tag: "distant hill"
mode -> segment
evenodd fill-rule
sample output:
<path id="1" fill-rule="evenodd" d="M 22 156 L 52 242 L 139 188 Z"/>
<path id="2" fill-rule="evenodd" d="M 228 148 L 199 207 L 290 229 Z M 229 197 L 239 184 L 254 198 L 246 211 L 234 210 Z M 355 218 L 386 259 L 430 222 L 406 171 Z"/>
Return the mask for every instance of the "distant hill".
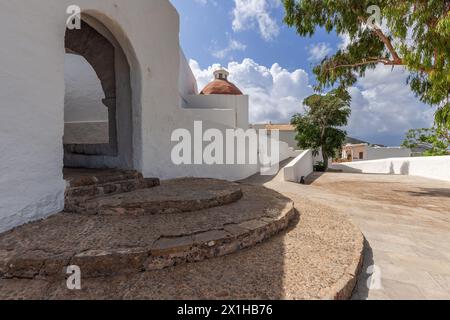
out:
<path id="1" fill-rule="evenodd" d="M 365 141 L 355 138 L 351 137 L 347 137 L 344 143 L 345 144 L 368 144 L 370 146 L 386 147 L 385 145 L 377 144 L 373 144 L 369 142 Z"/>

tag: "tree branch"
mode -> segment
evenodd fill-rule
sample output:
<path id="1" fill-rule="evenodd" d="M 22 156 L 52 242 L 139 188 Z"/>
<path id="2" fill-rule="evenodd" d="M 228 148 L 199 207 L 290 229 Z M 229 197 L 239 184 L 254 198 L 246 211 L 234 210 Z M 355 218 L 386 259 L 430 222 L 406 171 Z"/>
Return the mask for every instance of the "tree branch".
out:
<path id="1" fill-rule="evenodd" d="M 398 65 L 403 65 L 402 63 L 398 63 L 394 61 L 389 60 L 384 58 L 377 58 L 369 60 L 368 60 L 352 64 L 347 64 L 337 65 L 326 69 L 329 70 L 334 70 L 340 68 L 357 67 L 371 64 L 382 63 L 385 65 L 389 65 L 393 66 Z"/>
<path id="2" fill-rule="evenodd" d="M 396 65 L 401 65 L 403 64 L 403 60 L 400 58 L 393 45 L 392 44 L 391 40 L 382 32 L 382 30 L 377 27 L 374 26 L 373 29 L 375 33 L 386 46 L 388 50 L 391 54 Z"/>

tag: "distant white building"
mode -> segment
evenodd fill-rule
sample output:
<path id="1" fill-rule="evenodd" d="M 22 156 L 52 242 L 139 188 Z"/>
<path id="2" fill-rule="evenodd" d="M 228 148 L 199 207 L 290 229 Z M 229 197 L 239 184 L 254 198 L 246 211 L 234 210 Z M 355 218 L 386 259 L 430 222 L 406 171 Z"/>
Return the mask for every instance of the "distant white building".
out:
<path id="1" fill-rule="evenodd" d="M 366 143 L 360 144 L 346 144 L 342 149 L 342 159 L 349 161 L 363 161 L 384 159 L 391 158 L 396 158 L 411 157 L 411 150 L 407 148 L 399 147 L 392 147 L 372 146 Z"/>

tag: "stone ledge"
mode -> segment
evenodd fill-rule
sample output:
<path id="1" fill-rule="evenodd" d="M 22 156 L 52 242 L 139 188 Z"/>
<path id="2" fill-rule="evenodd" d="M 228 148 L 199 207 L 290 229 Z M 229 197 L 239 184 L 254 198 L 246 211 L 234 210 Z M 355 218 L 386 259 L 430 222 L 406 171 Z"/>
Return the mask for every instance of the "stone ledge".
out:
<path id="1" fill-rule="evenodd" d="M 143 180 L 142 174 L 136 171 L 117 170 L 109 169 L 105 170 L 89 169 L 64 169 L 64 178 L 67 182 L 69 188 L 74 188 L 102 184 L 111 183 L 119 181 L 130 180 L 136 179 L 137 180 Z"/>
<path id="2" fill-rule="evenodd" d="M 124 193 L 98 197 L 82 202 L 75 208 L 75 212 L 79 213 L 105 215 L 152 215 L 199 211 L 205 209 L 222 206 L 236 202 L 242 198 L 243 194 L 241 189 L 238 184 L 220 180 L 208 179 L 178 179 L 167 181 L 156 187 L 152 188 L 144 188 Z"/>
<path id="3" fill-rule="evenodd" d="M 126 193 L 147 188 L 152 188 L 161 184 L 158 178 L 143 178 L 142 174 L 136 171 L 112 170 L 113 169 L 103 170 L 77 169 L 65 169 L 64 174 L 67 183 L 67 187 L 65 193 L 65 210 L 68 212 L 76 212 L 84 210 L 84 204 L 89 200 L 96 198 L 109 196 L 117 194 Z"/>
<path id="4" fill-rule="evenodd" d="M 84 278 L 91 278 L 163 269 L 169 267 L 186 263 L 196 262 L 233 253 L 239 250 L 253 246 L 273 236 L 286 229 L 294 218 L 296 214 L 292 201 L 280 212 L 278 220 L 263 217 L 238 224 L 225 225 L 223 229 L 211 230 L 199 233 L 174 237 L 161 237 L 148 247 L 111 250 L 91 250 L 72 255 L 64 255 L 47 257 L 45 253 L 33 255 L 26 258 L 18 257 L 9 257 L 6 251 L 0 251 L 0 278 L 44 279 L 49 277 L 58 279 L 65 276 L 64 269 L 69 265 L 76 265 L 80 267 Z"/>
<path id="5" fill-rule="evenodd" d="M 226 205 L 185 213 L 146 215 L 95 215 L 64 212 L 43 220 L 27 224 L 0 235 L 0 278 L 44 279 L 65 276 L 64 267 L 75 264 L 85 269 L 84 276 L 91 277 L 159 269 L 189 262 L 195 262 L 232 253 L 259 243 L 286 229 L 294 214 L 293 204 L 291 200 L 272 190 L 259 186 L 206 179 L 183 179 L 163 182 L 159 196 L 168 198 L 169 194 L 162 191 L 173 186 L 178 191 L 173 194 L 173 200 L 181 203 L 192 196 L 189 192 L 179 193 L 194 184 L 204 200 L 216 194 L 226 196 L 230 191 L 239 193 L 240 200 Z M 224 191 L 224 186 L 229 189 Z"/>
<path id="6" fill-rule="evenodd" d="M 297 211 L 301 212 L 301 219 L 298 224 L 298 215 L 285 231 L 248 250 L 239 250 L 233 254 L 201 261 L 194 264 L 184 264 L 174 267 L 139 273 L 131 273 L 110 277 L 88 278 L 83 281 L 83 289 L 79 291 L 67 290 L 65 280 L 15 279 L 0 280 L 0 299 L 124 299 L 153 300 L 175 299 L 182 300 L 212 299 L 243 300 L 263 299 L 267 300 L 292 299 L 344 299 L 350 297 L 359 263 L 362 257 L 362 236 L 360 231 L 352 224 L 347 216 L 304 197 L 301 188 L 294 185 L 291 192 L 287 191 L 282 193 L 295 202 Z M 237 225 L 256 218 L 250 217 L 234 224 L 224 223 L 223 230 L 237 236 L 245 230 Z M 248 190 L 247 185 L 242 185 L 245 196 L 252 191 L 262 194 L 267 191 L 263 188 Z M 2 244 L 2 238 L 0 234 L 0 249 L 9 247 Z M 264 201 L 265 207 L 274 208 L 275 202 L 269 205 Z M 240 215 L 245 214 L 246 210 L 239 206 Z M 10 243 L 13 248 L 15 242 L 3 240 L 5 244 Z M 261 209 L 262 217 L 268 213 Z M 273 218 L 260 218 L 269 222 Z M 228 214 L 233 214 L 233 210 L 227 210 Z"/>
<path id="7" fill-rule="evenodd" d="M 352 259 L 341 278 L 332 286 L 320 292 L 319 295 L 322 300 L 350 300 L 356 287 L 359 275 L 362 271 L 364 260 L 364 256 L 365 240 L 364 236 L 357 226 L 348 218 L 349 229 L 352 230 L 354 239 L 355 246 L 352 253 Z"/>

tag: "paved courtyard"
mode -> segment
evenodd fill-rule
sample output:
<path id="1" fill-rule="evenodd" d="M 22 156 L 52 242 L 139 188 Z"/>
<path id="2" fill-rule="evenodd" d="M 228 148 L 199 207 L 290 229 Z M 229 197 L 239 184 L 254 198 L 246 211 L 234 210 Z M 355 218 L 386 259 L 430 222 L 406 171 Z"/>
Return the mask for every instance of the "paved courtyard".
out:
<path id="1" fill-rule="evenodd" d="M 280 177 L 265 182 L 266 186 L 276 189 L 286 195 L 299 194 L 315 202 L 332 207 L 351 216 L 352 220 L 362 231 L 367 239 L 366 246 L 364 271 L 360 277 L 358 287 L 352 298 L 357 299 L 450 299 L 450 183 L 417 177 L 403 176 L 370 175 L 334 173 L 314 174 L 307 185 L 282 182 Z M 375 284 L 378 289 L 368 290 L 366 286 L 368 275 L 365 271 L 372 265 L 378 266 L 374 269 L 380 277 L 380 282 Z"/>
<path id="2" fill-rule="evenodd" d="M 256 185 L 224 183 L 220 181 L 185 179 L 170 182 L 163 181 L 160 186 L 117 194 L 102 195 L 96 199 L 104 205 L 120 209 L 113 212 L 66 212 L 23 226 L 0 235 L 0 299 L 244 299 L 348 299 L 352 294 L 362 262 L 364 239 L 359 229 L 344 215 L 331 208 L 309 200 L 297 192 L 286 197 L 275 191 Z M 114 191 L 110 183 L 114 176 L 102 175 L 100 185 L 91 185 L 91 179 L 79 189 L 69 189 L 72 196 L 97 194 L 97 189 Z M 68 265 L 78 265 L 82 272 L 82 291 L 67 290 L 64 268 Z M 116 181 L 118 191 L 128 186 L 141 183 L 137 181 Z M 179 208 L 189 212 L 165 210 Z"/>
<path id="3" fill-rule="evenodd" d="M 28 279 L 17 277 L 0 281 L 0 299 L 68 299 L 80 298 L 87 299 L 244 299 L 311 299 L 348 298 L 357 279 L 358 283 L 352 299 L 450 299 L 450 183 L 414 177 L 333 173 L 314 174 L 305 185 L 281 181 L 281 173 L 276 177 L 255 176 L 243 182 L 264 185 L 293 200 L 296 208 L 300 214 L 288 230 L 254 247 L 229 255 L 164 269 L 113 276 L 83 279 L 83 291 L 72 292 L 65 289 L 65 281 L 50 281 L 38 278 Z M 363 232 L 366 238 L 364 267 L 358 280 L 355 275 L 359 265 L 363 244 L 361 233 L 356 226 Z M 372 266 L 376 266 L 375 282 L 369 291 L 367 284 L 368 276 L 367 269 Z M 262 192 L 247 192 L 243 184 L 244 198 L 237 203 Z M 190 219 L 203 220 L 201 213 L 189 213 Z M 230 205 L 226 205 L 223 217 L 230 217 Z M 146 228 L 150 228 L 152 223 L 138 223 Z M 26 232 L 33 224 L 17 230 Z M 132 234 L 123 230 L 113 235 Z M 116 219 L 115 215 L 97 219 Z M 186 222 L 175 226 L 187 227 Z M 64 215 L 52 219 L 63 219 Z M 194 227 L 201 225 L 195 222 Z"/>

